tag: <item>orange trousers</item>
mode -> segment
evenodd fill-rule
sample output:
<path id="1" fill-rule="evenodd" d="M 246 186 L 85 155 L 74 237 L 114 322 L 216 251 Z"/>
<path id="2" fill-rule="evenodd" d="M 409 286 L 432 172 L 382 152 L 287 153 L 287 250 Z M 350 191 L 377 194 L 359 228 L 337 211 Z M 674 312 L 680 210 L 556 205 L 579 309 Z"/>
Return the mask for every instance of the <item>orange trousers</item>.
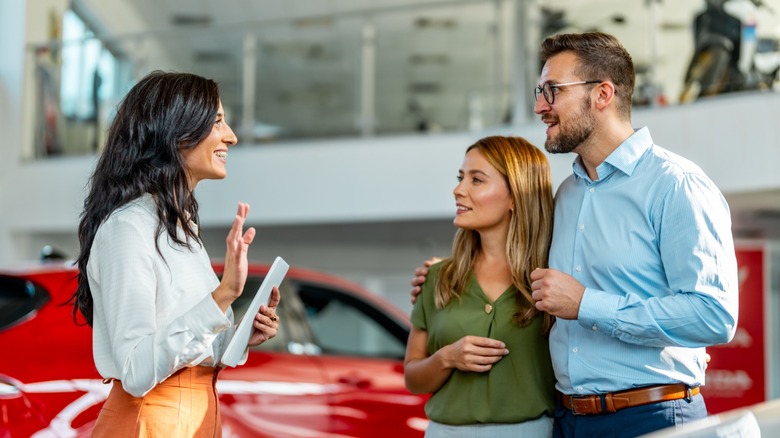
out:
<path id="1" fill-rule="evenodd" d="M 108 397 L 101 410 L 92 433 L 92 438 L 157 437 L 173 438 L 184 437 L 222 437 L 222 427 L 216 388 L 218 369 L 208 367 L 196 366 L 181 369 L 159 384 L 143 397 L 134 397 L 126 392 L 119 381 L 115 380 Z"/>

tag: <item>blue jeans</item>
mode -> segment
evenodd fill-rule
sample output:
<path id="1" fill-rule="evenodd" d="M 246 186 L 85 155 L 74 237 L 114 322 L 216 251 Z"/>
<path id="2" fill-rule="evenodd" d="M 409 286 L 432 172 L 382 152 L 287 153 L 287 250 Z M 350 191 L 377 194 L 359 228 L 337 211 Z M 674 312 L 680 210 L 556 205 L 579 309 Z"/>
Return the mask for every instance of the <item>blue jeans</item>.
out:
<path id="1" fill-rule="evenodd" d="M 595 437 L 604 438 L 633 437 L 645 434 L 675 425 L 683 425 L 707 416 L 706 408 L 703 397 L 699 394 L 692 398 L 690 402 L 683 399 L 663 402 L 623 409 L 617 412 L 597 415 L 575 415 L 559 402 L 556 408 L 553 434 L 553 438 L 590 438 Z"/>

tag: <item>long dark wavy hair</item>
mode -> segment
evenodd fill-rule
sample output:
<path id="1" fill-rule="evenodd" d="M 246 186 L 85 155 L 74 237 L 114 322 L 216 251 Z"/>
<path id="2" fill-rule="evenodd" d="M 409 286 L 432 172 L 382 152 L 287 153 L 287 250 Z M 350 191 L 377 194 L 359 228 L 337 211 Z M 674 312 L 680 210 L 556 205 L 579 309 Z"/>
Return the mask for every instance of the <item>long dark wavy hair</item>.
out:
<path id="1" fill-rule="evenodd" d="M 118 106 L 116 116 L 110 127 L 105 148 L 90 179 L 88 195 L 85 199 L 78 230 L 81 251 L 76 262 L 78 267 L 78 288 L 71 298 L 74 302 L 73 315 L 75 320 L 79 311 L 91 327 L 93 320 L 93 299 L 87 276 L 87 267 L 94 238 L 100 225 L 118 208 L 147 193 L 151 194 L 155 200 L 158 221 L 156 236 L 166 231 L 171 241 L 189 248 L 193 242 L 200 242 L 199 230 L 191 224 L 198 224 L 198 205 L 191 191 L 181 151 L 195 147 L 210 134 L 220 105 L 217 82 L 192 74 L 155 71 L 141 79 L 128 93 Z M 184 240 L 177 235 L 178 226 L 184 230 Z"/>

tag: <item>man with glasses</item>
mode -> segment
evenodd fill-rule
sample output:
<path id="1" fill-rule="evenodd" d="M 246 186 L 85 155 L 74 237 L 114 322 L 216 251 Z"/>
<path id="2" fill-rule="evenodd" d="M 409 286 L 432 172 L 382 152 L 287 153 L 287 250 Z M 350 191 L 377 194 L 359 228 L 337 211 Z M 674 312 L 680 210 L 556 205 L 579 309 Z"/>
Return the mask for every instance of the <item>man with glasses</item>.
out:
<path id="1" fill-rule="evenodd" d="M 600 33 L 556 35 L 543 41 L 541 53 L 544 64 L 534 110 L 548 127 L 545 148 L 552 153 L 577 153 L 571 174 L 557 191 L 553 240 L 548 268 L 532 272 L 532 292 L 538 308 L 558 317 L 549 339 L 561 404 L 556 416 L 556 431 L 559 436 L 603 436 L 617 432 L 618 436 L 634 436 L 706 416 L 706 409 L 698 387 L 704 383 L 705 346 L 731 341 L 736 330 L 738 305 L 737 270 L 728 205 L 719 190 L 697 165 L 654 144 L 647 127 L 634 131 L 629 117 L 635 78 L 631 57 L 614 37 Z"/>
<path id="2" fill-rule="evenodd" d="M 737 267 L 728 205 L 715 185 L 697 165 L 654 144 L 647 127 L 633 130 L 630 116 L 635 77 L 632 59 L 616 38 L 606 34 L 596 32 L 550 36 L 541 44 L 543 66 L 534 110 L 547 126 L 545 148 L 550 153 L 577 153 L 572 174 L 558 187 L 549 268 L 539 268 L 530 275 L 536 307 L 557 317 L 548 341 L 560 398 L 555 420 L 555 437 L 636 436 L 705 417 L 708 413 L 698 387 L 704 383 L 705 346 L 729 342 L 736 331 L 738 303 Z M 426 271 L 421 268 L 412 284 L 417 287 Z"/>

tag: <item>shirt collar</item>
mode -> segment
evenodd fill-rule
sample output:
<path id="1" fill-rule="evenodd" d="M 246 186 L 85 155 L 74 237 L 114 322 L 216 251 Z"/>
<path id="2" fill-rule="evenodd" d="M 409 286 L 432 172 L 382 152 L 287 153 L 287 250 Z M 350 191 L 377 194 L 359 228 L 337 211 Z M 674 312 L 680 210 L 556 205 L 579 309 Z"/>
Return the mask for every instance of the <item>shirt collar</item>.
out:
<path id="1" fill-rule="evenodd" d="M 596 169 L 599 176 L 599 180 L 602 180 L 616 170 L 619 170 L 629 176 L 632 174 L 641 157 L 654 143 L 647 127 L 644 127 L 637 130 L 627 139 L 616 148 Z M 581 158 L 578 156 L 573 165 L 574 174 L 579 178 L 588 178 L 587 173 L 581 163 Z"/>

